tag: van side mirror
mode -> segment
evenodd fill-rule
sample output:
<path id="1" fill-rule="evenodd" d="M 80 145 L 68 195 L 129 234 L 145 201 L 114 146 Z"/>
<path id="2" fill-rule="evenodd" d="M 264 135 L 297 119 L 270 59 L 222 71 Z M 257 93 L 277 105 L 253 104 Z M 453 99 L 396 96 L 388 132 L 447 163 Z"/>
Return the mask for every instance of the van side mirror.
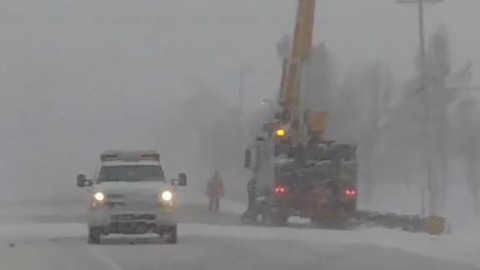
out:
<path id="1" fill-rule="evenodd" d="M 245 149 L 244 160 L 244 168 L 250 168 L 251 164 L 251 150 L 247 149 L 246 151 Z"/>
<path id="2" fill-rule="evenodd" d="M 79 174 L 77 177 L 77 187 L 81 187 L 81 188 L 89 186 L 92 186 L 93 184 L 94 183 L 90 180 L 87 180 L 84 174 Z"/>
<path id="3" fill-rule="evenodd" d="M 187 177 L 185 173 L 179 173 L 178 178 L 178 186 L 186 186 L 187 184 Z"/>

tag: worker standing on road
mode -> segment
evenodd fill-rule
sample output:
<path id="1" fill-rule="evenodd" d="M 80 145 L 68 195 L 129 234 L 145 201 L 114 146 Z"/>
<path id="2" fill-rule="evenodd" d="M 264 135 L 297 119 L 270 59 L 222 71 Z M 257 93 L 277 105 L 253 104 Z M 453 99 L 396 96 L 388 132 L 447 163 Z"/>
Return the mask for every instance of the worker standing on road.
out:
<path id="1" fill-rule="evenodd" d="M 209 198 L 209 211 L 214 211 L 212 212 L 218 213 L 220 204 L 220 198 L 224 196 L 225 193 L 223 181 L 218 171 L 219 170 L 216 170 L 212 178 L 208 181 L 206 194 Z"/>

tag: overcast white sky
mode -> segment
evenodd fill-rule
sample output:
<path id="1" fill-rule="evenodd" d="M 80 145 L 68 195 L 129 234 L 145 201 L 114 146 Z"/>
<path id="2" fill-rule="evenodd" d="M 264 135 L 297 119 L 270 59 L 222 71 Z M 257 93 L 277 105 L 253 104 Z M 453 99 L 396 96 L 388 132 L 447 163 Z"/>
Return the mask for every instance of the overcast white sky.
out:
<path id="1" fill-rule="evenodd" d="M 276 55 L 275 43 L 283 34 L 292 32 L 296 4 L 294 0 L 105 0 L 0 0 L 0 127 L 0 178 L 7 192 L 14 193 L 19 190 L 18 183 L 41 186 L 46 190 L 53 190 L 53 183 L 72 190 L 75 174 L 88 170 L 100 151 L 107 148 L 163 148 L 168 140 L 171 146 L 177 143 L 171 138 L 162 138 L 161 131 L 167 109 L 199 89 L 200 82 L 235 102 L 237 97 L 239 69 L 243 66 L 255 70 L 247 79 L 248 102 L 254 105 L 259 98 L 271 95 L 277 90 L 279 82 L 279 67 Z M 418 45 L 415 7 L 395 4 L 394 0 L 318 0 L 316 30 L 316 41 L 325 41 L 339 61 L 339 69 L 344 71 L 376 59 L 383 59 L 391 65 L 399 78 L 406 78 L 413 73 L 413 55 Z M 442 22 L 450 31 L 456 64 L 460 65 L 469 58 L 480 64 L 480 39 L 479 0 L 448 0 L 444 3 L 428 7 L 426 14 L 427 30 L 432 31 Z"/>

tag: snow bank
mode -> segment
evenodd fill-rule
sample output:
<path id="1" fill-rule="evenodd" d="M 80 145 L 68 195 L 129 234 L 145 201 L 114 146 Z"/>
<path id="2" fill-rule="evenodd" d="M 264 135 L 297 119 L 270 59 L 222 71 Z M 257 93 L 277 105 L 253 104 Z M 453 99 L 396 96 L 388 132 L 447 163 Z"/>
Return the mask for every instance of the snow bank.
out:
<path id="1" fill-rule="evenodd" d="M 480 237 L 470 242 L 451 237 L 435 237 L 422 234 L 412 234 L 399 231 L 376 228 L 351 231 L 338 231 L 307 229 L 275 228 L 241 227 L 230 227 L 199 225 L 190 225 L 184 224 L 181 228 L 182 234 L 187 235 L 200 235 L 216 237 L 236 238 L 258 240 L 273 240 L 273 239 L 299 242 L 310 245 L 314 248 L 328 243 L 349 245 L 356 244 L 364 244 L 388 248 L 396 249 L 418 255 L 465 263 L 480 267 L 480 260 L 477 259 L 480 255 Z"/>

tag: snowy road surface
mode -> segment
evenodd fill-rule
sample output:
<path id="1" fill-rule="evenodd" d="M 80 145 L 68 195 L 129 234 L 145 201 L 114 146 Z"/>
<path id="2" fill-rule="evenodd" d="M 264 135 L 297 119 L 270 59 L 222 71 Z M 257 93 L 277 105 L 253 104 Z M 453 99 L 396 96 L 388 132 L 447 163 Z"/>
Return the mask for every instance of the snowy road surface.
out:
<path id="1" fill-rule="evenodd" d="M 85 240 L 85 224 L 71 224 L 28 224 L 9 228 L 4 227 L 3 241 L 0 245 L 0 261 L 3 269 L 15 270 L 20 269 L 50 270 L 85 269 L 107 270 L 176 269 L 242 269 L 271 269 L 280 270 L 287 269 L 372 270 L 379 269 L 464 270 L 476 268 L 456 263 L 409 254 L 395 249 L 383 248 L 365 244 L 354 244 L 350 245 L 330 243 L 314 243 L 299 239 L 298 241 L 272 235 L 263 236 L 256 239 L 250 234 L 261 233 L 263 228 L 216 227 L 211 225 L 187 224 L 180 226 L 180 242 L 176 245 L 165 244 L 154 238 L 115 237 L 106 239 L 102 245 L 86 245 Z M 281 229 L 279 233 L 289 233 L 292 229 Z M 219 235 L 215 236 L 214 231 L 219 231 Z M 18 231 L 25 230 L 25 234 Z"/>
<path id="2" fill-rule="evenodd" d="M 307 229 L 244 227 L 232 225 L 227 226 L 196 223 L 184 223 L 179 226 L 179 243 L 175 245 L 166 244 L 156 237 L 131 237 L 117 236 L 105 238 L 102 245 L 86 245 L 86 224 L 72 220 L 55 219 L 52 215 L 50 222 L 24 219 L 0 223 L 0 269 L 17 270 L 85 270 L 133 270 L 206 269 L 210 270 L 237 269 L 245 270 L 256 269 L 270 269 L 281 270 L 285 269 L 368 270 L 383 269 L 457 270 L 478 270 L 480 265 L 475 263 L 480 256 L 480 251 L 473 248 L 465 248 L 465 257 L 455 258 L 456 254 L 461 248 L 444 241 L 419 235 L 379 229 L 371 229 L 355 231 L 334 231 Z M 203 208 L 190 207 L 191 217 L 202 215 Z M 225 213 L 217 220 L 228 220 L 232 217 Z"/>

